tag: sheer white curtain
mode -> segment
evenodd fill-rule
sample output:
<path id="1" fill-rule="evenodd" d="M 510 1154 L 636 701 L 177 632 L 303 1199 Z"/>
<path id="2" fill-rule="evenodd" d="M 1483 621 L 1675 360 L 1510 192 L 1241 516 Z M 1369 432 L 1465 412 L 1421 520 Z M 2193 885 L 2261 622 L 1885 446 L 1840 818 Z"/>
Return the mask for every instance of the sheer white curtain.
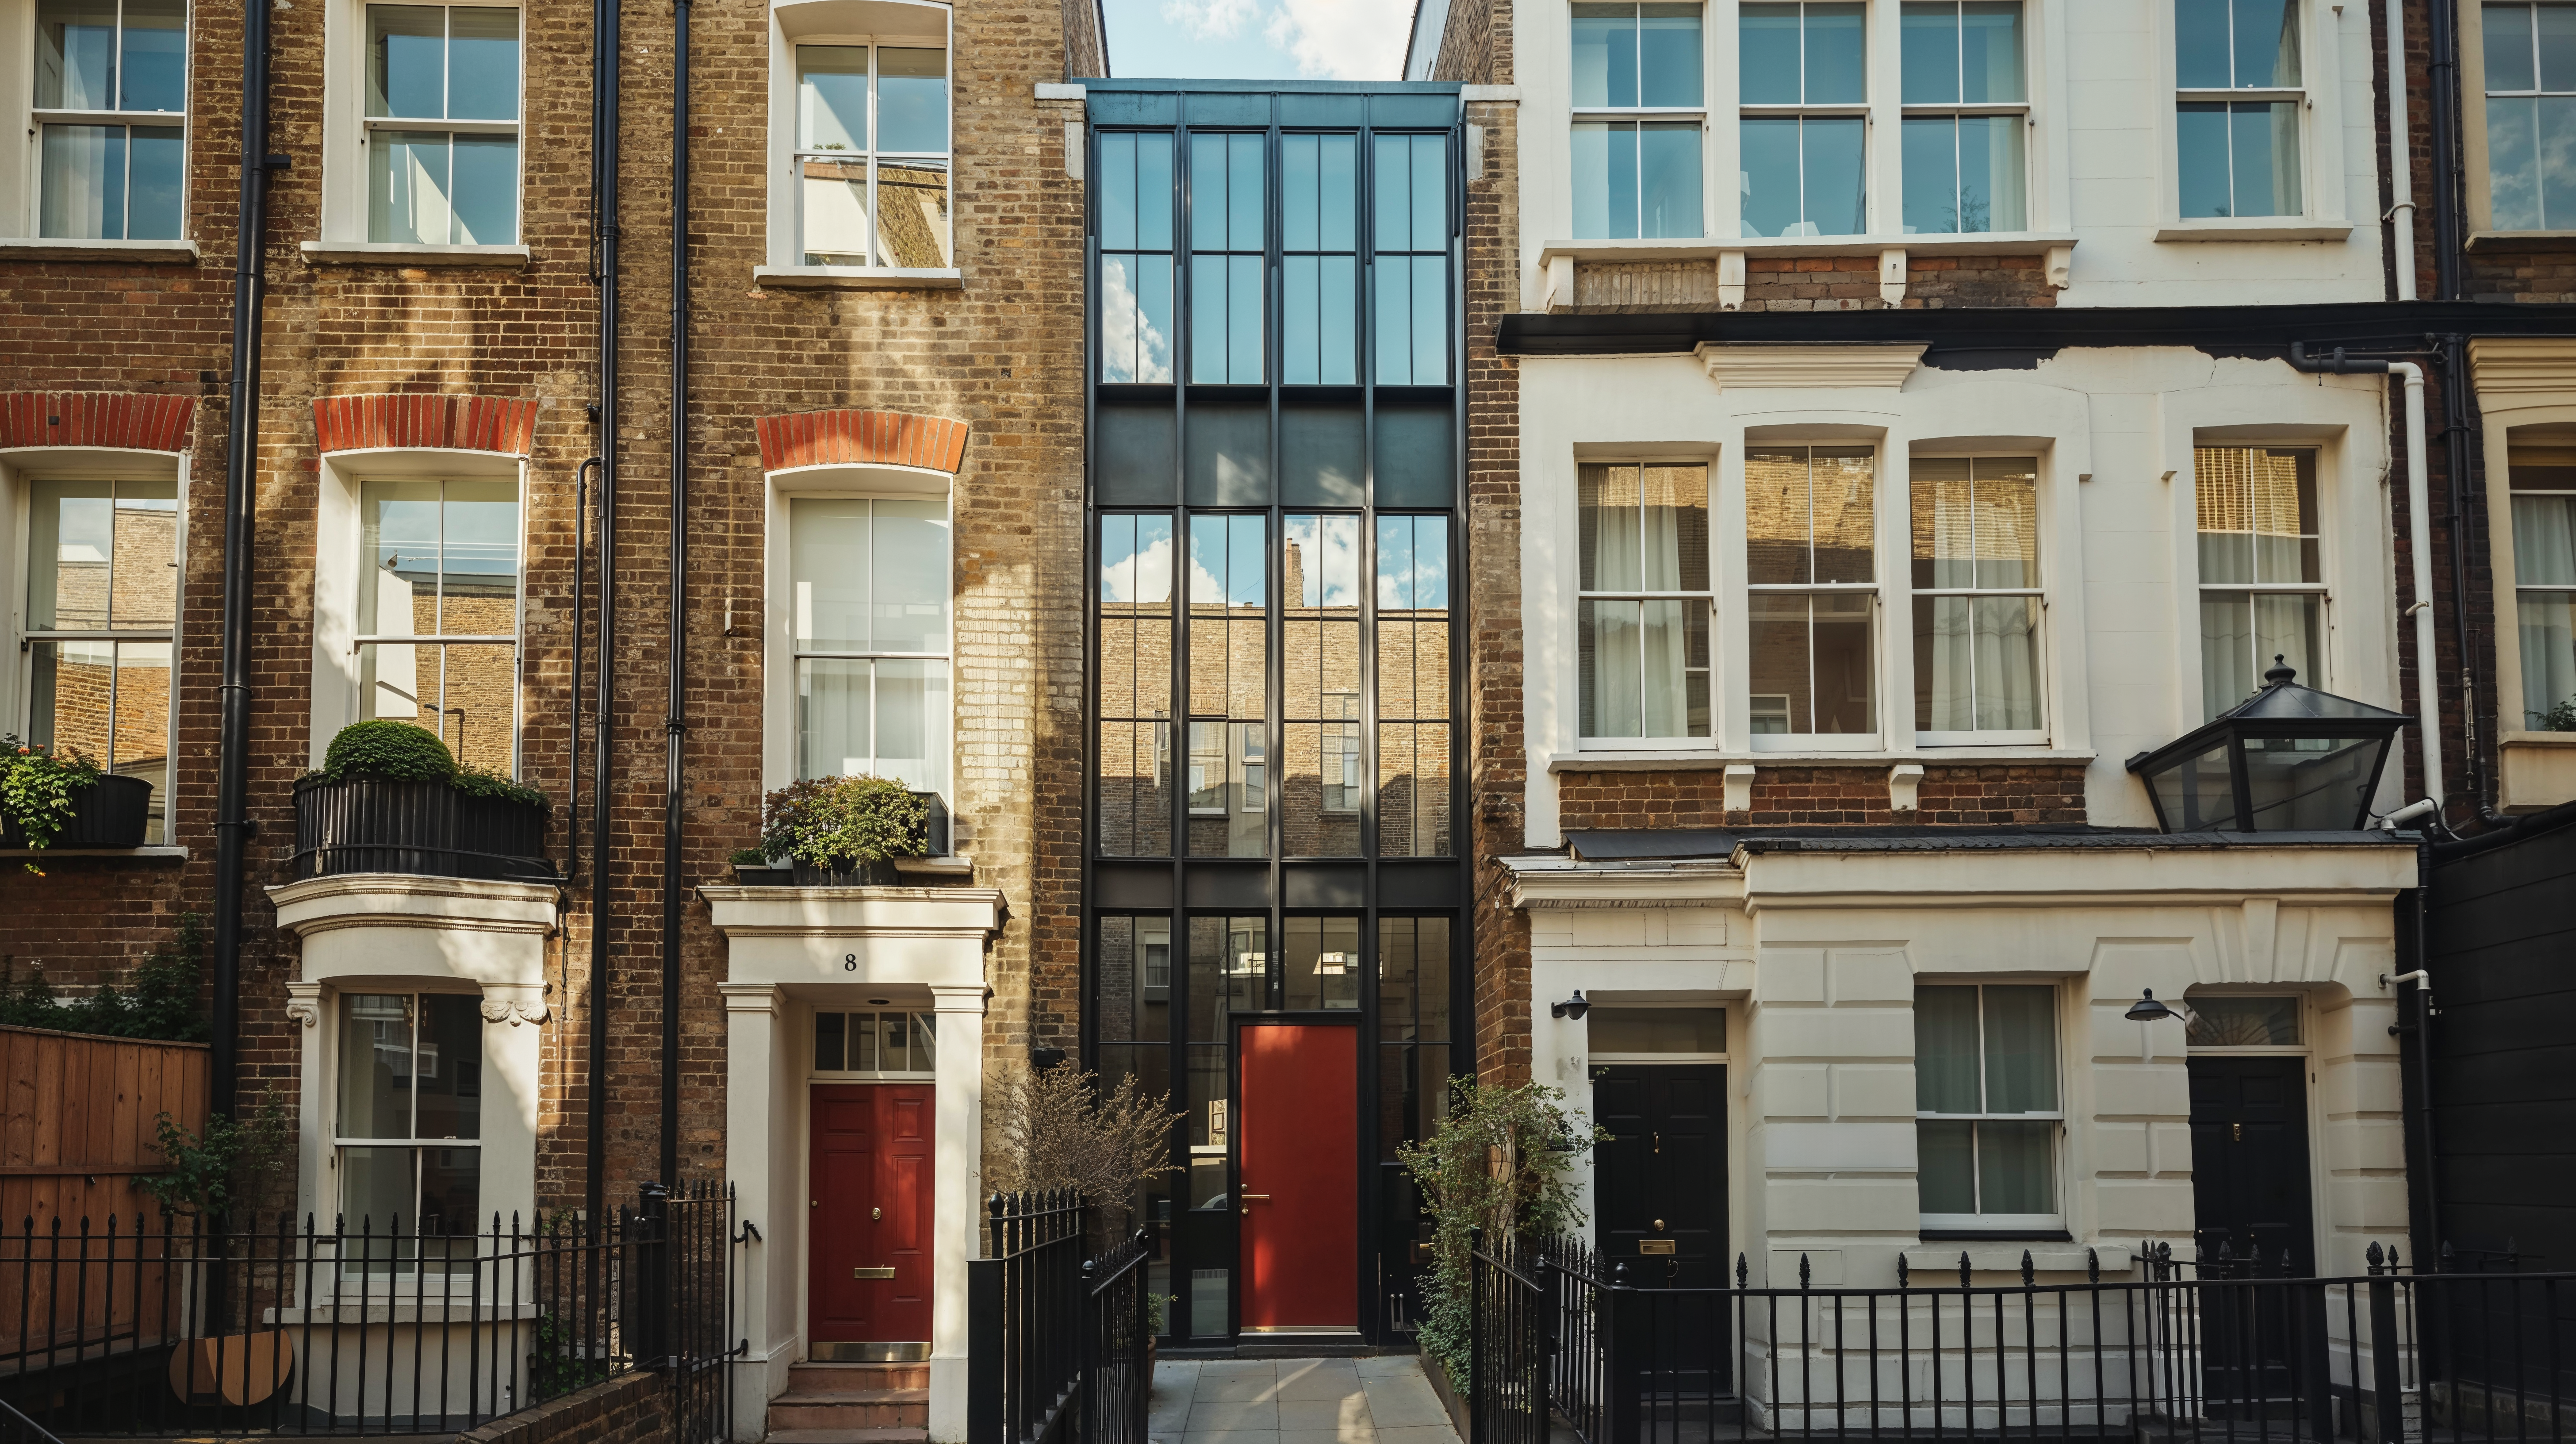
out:
<path id="1" fill-rule="evenodd" d="M 2576 495 L 2515 495 L 2512 500 L 2515 573 L 2520 594 L 2517 605 L 2527 727 L 2546 728 L 2552 709 L 2576 699 L 2576 591 L 2535 591 L 2533 587 L 2576 586 Z"/>

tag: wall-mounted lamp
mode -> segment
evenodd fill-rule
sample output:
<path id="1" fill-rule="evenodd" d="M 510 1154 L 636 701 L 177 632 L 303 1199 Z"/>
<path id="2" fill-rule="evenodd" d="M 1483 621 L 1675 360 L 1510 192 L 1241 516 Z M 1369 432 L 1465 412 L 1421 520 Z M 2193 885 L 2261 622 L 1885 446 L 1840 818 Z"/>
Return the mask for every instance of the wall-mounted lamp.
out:
<path id="1" fill-rule="evenodd" d="M 1585 1017 L 1591 1005 L 1585 998 L 1580 989 L 1576 989 L 1569 999 L 1551 1004 L 1550 1012 L 1553 1018 L 1579 1021 Z"/>
<path id="2" fill-rule="evenodd" d="M 2141 999 L 2131 1005 L 2123 1016 L 2128 1020 L 2146 1022 L 2166 1020 L 2177 1015 L 2168 1005 L 2154 998 L 2151 989 L 2143 989 Z"/>

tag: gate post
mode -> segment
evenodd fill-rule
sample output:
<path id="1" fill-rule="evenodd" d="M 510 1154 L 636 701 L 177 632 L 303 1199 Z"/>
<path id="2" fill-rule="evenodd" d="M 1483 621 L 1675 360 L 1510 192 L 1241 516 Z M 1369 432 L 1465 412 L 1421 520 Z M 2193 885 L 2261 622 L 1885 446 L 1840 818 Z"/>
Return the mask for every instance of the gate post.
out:
<path id="1" fill-rule="evenodd" d="M 967 1260 L 968 1292 L 968 1444 L 997 1444 L 1002 1435 L 1003 1357 L 1003 1258 L 984 1257 Z"/>
<path id="2" fill-rule="evenodd" d="M 1605 1306 L 1601 1327 L 1603 1338 L 1602 1401 L 1609 1444 L 1636 1444 L 1641 1432 L 1642 1401 L 1635 1351 L 1629 1347 L 1640 1300 L 1628 1279 L 1628 1262 L 1621 1260 L 1613 1264 L 1609 1281 L 1598 1289 Z"/>
<path id="3" fill-rule="evenodd" d="M 638 1221 L 640 1225 L 638 1297 L 643 1326 L 643 1348 L 639 1351 L 645 1367 L 669 1371 L 674 1363 L 670 1326 L 672 1310 L 671 1252 L 668 1243 L 668 1188 L 659 1181 L 646 1183 L 640 1192 Z"/>
<path id="4" fill-rule="evenodd" d="M 2370 1280 L 2368 1285 L 2376 1432 L 2378 1444 L 2397 1444 L 2405 1438 L 2400 1369 L 2396 1350 L 2399 1336 L 2396 1313 L 2394 1262 L 2383 1274 L 2381 1246 L 2374 1241 L 2366 1254 Z"/>
<path id="5" fill-rule="evenodd" d="M 1486 1345 L 1487 1320 L 1483 1303 L 1483 1261 L 1484 1233 L 1481 1228 L 1470 1228 L 1469 1291 L 1470 1316 L 1468 1322 L 1470 1349 L 1468 1404 L 1470 1432 L 1467 1444 L 1487 1444 L 1486 1410 L 1492 1389 Z"/>

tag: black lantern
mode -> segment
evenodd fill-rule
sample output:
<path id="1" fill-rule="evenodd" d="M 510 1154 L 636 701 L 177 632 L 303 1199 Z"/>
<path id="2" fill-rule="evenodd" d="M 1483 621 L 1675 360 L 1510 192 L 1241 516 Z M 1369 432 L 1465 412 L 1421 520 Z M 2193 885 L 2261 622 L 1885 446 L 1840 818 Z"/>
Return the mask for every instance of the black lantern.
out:
<path id="1" fill-rule="evenodd" d="M 2413 720 L 2406 715 L 2297 685 L 2293 668 L 2277 655 L 2260 691 L 2203 726 L 2161 748 L 2132 757 L 2126 766 L 2146 781 L 2163 832 L 2360 830 L 2368 823 L 2369 805 L 2396 734 Z"/>

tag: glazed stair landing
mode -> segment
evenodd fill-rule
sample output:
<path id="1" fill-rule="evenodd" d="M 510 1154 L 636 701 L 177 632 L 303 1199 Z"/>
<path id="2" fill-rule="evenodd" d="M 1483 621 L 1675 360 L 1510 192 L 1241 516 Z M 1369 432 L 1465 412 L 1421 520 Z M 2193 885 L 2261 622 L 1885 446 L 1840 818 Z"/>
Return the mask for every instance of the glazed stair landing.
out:
<path id="1" fill-rule="evenodd" d="M 769 1444 L 927 1444 L 928 1363 L 800 1364 L 790 1367 L 788 1391 L 769 1402 L 767 1418 Z"/>

